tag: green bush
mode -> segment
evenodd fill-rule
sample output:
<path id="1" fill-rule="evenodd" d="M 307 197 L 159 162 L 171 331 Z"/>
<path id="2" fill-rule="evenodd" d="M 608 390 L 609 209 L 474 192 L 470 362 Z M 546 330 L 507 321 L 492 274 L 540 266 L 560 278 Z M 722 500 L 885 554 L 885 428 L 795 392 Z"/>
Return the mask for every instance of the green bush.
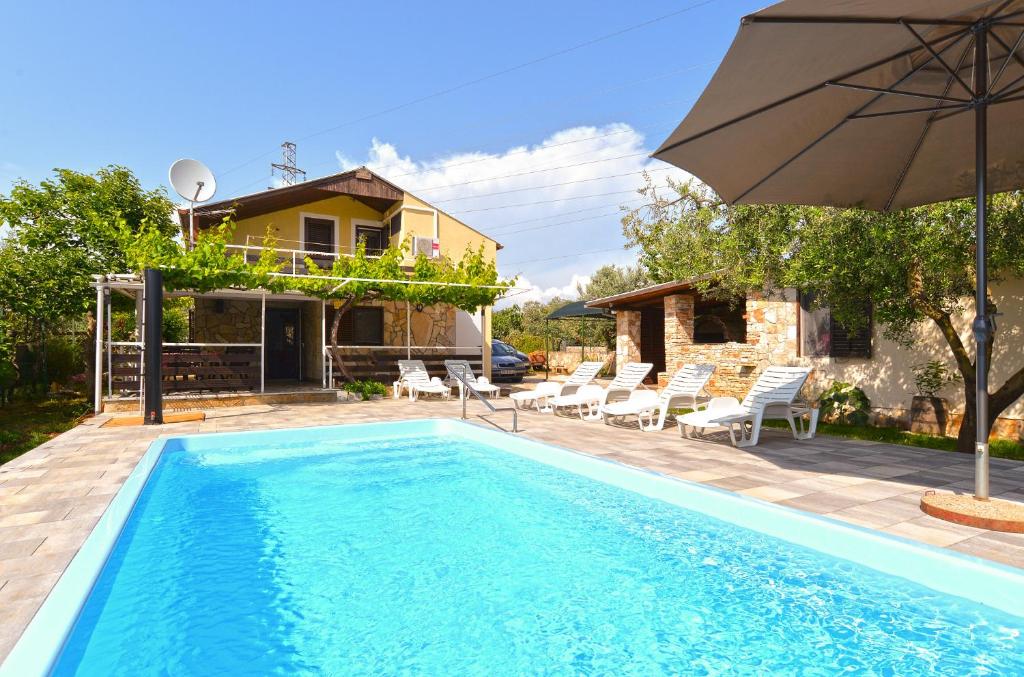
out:
<path id="1" fill-rule="evenodd" d="M 164 308 L 162 319 L 162 337 L 164 342 L 171 343 L 182 343 L 188 341 L 189 323 L 189 316 L 187 308 L 179 307 Z"/>
<path id="2" fill-rule="evenodd" d="M 384 396 L 387 392 L 387 387 L 384 383 L 370 379 L 365 380 L 357 380 L 349 383 L 345 383 L 342 387 L 344 391 L 355 394 L 360 394 L 364 400 L 368 400 L 371 396 L 376 395 Z"/>
<path id="3" fill-rule="evenodd" d="M 820 396 L 819 403 L 821 420 L 830 423 L 838 423 L 850 425 L 865 425 L 869 422 L 871 405 L 868 397 L 860 388 L 848 383 L 836 382 Z"/>
<path id="4" fill-rule="evenodd" d="M 521 331 L 513 330 L 506 335 L 505 342 L 514 347 L 519 351 L 526 354 L 536 351 L 545 351 L 545 345 L 544 337 L 539 335 L 531 334 Z"/>
<path id="5" fill-rule="evenodd" d="M 60 337 L 47 339 L 46 346 L 46 363 L 47 375 L 49 383 L 56 383 L 62 386 L 67 385 L 73 376 L 83 373 L 85 369 L 85 362 L 81 344 L 68 338 Z"/>

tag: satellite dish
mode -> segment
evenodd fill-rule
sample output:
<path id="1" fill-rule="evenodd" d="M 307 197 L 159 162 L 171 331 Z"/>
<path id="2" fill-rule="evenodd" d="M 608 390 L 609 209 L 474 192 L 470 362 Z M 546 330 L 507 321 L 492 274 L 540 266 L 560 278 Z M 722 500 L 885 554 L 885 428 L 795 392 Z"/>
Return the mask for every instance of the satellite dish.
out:
<path id="1" fill-rule="evenodd" d="M 178 194 L 190 203 L 204 202 L 212 198 L 216 191 L 216 181 L 211 171 L 202 163 L 193 159 L 179 159 L 172 164 L 169 170 L 169 180 L 172 186 Z"/>

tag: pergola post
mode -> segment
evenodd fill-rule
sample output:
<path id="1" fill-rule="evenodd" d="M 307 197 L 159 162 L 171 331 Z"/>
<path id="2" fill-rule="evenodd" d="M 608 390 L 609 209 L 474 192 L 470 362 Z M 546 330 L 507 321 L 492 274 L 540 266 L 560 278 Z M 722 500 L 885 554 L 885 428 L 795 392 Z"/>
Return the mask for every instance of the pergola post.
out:
<path id="1" fill-rule="evenodd" d="M 263 393 L 265 389 L 265 330 L 266 308 L 266 293 L 261 294 L 261 328 L 260 351 L 260 393 Z"/>
<path id="2" fill-rule="evenodd" d="M 163 423 L 162 410 L 162 303 L 163 293 L 161 270 L 148 268 L 144 270 L 145 324 L 143 340 L 145 373 L 144 384 L 144 424 L 154 425 Z"/>
<path id="3" fill-rule="evenodd" d="M 105 289 L 104 293 L 106 304 L 106 340 L 107 344 L 106 348 L 107 380 L 107 396 L 112 397 L 113 378 L 112 369 L 112 349 L 113 345 L 112 340 L 112 299 L 110 289 Z"/>
<path id="4" fill-rule="evenodd" d="M 328 379 L 327 374 L 328 364 L 326 356 L 326 301 L 321 300 L 321 334 L 320 347 L 322 382 L 322 388 L 327 390 L 327 383 Z"/>
<path id="5" fill-rule="evenodd" d="M 97 281 L 96 326 L 96 335 L 94 361 L 94 414 L 102 414 L 102 398 L 103 354 L 104 318 L 104 286 L 105 278 L 99 277 Z"/>

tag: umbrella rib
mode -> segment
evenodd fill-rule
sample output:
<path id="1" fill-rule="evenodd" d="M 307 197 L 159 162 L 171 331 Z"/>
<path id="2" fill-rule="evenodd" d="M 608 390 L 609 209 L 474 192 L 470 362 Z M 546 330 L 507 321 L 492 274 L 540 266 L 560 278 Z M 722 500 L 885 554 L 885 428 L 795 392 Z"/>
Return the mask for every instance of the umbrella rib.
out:
<path id="1" fill-rule="evenodd" d="M 967 99 L 952 97 L 948 96 L 914 92 L 910 91 L 891 88 L 884 88 L 853 84 L 834 81 L 828 81 L 826 85 L 843 88 L 885 94 L 892 94 L 896 95 L 955 103 L 970 103 Z"/>
<path id="2" fill-rule="evenodd" d="M 756 189 L 839 129 L 851 119 L 881 99 L 886 94 L 877 94 L 868 101 L 857 108 L 809 144 L 781 164 L 731 201 L 733 203 L 737 202 Z M 917 73 L 933 60 L 931 58 L 922 62 L 897 79 L 891 86 L 895 88 Z M 943 47 L 940 51 L 944 52 L 957 43 L 968 32 L 962 31 L 957 34 L 957 39 Z"/>
<path id="3" fill-rule="evenodd" d="M 827 82 L 822 82 L 726 121 L 703 131 L 668 145 L 652 154 L 656 157 L 676 148 L 773 109 L 819 90 L 827 86 Z M 921 47 L 913 47 L 901 51 L 839 76 L 836 80 L 844 80 L 885 64 L 902 58 L 918 51 Z M 957 42 L 968 32 L 970 28 L 966 28 L 935 39 L 931 44 L 938 44 L 946 40 L 953 39 L 951 43 L 943 47 L 940 51 L 944 51 Z"/>
<path id="4" fill-rule="evenodd" d="M 755 14 L 741 18 L 741 24 L 752 24 L 756 23 L 771 24 L 828 24 L 851 25 L 890 25 L 906 23 L 929 26 L 973 26 L 978 20 L 961 19 L 933 18 L 908 19 L 900 17 L 855 17 L 810 15 L 785 17 L 773 16 L 760 16 Z M 1024 9 L 997 16 L 1003 9 L 1012 4 L 1014 0 L 1006 0 L 994 13 L 986 18 L 1004 21 L 1024 14 Z"/>
<path id="5" fill-rule="evenodd" d="M 988 34 L 1005 49 L 1008 51 L 1006 59 L 989 86 L 990 91 L 1009 63 L 1011 59 L 1017 62 L 1019 65 L 1024 66 L 1024 59 L 1016 52 L 1019 48 L 1024 40 L 1024 32 L 1023 30 L 1012 48 L 1007 45 L 994 31 L 988 31 Z"/>
<path id="6" fill-rule="evenodd" d="M 901 23 L 913 36 L 932 56 L 963 88 L 970 97 L 974 98 L 974 92 L 963 80 L 941 57 L 933 48 L 911 25 L 902 20 Z"/>
<path id="7" fill-rule="evenodd" d="M 1015 86 L 1022 81 L 1024 81 L 1024 73 L 1013 80 L 992 96 L 992 100 L 996 100 L 1005 95 L 1016 93 L 1020 89 Z"/>
<path id="8" fill-rule="evenodd" d="M 917 157 L 934 122 L 938 116 L 938 112 L 934 112 L 926 121 L 923 128 L 901 171 L 886 203 L 883 211 L 889 211 L 897 195 L 902 188 L 912 166 Z M 957 71 L 962 67 L 971 51 L 976 38 L 972 36 L 968 41 L 956 65 Z M 954 80 L 949 77 L 942 93 L 947 94 L 952 86 Z"/>
<path id="9" fill-rule="evenodd" d="M 930 107 L 914 108 L 872 113 L 865 113 L 861 114 L 857 113 L 848 115 L 846 120 L 856 120 L 889 117 L 907 114 L 932 113 L 936 113 L 962 109 L 966 110 L 972 107 L 971 102 L 948 106 L 939 105 Z"/>

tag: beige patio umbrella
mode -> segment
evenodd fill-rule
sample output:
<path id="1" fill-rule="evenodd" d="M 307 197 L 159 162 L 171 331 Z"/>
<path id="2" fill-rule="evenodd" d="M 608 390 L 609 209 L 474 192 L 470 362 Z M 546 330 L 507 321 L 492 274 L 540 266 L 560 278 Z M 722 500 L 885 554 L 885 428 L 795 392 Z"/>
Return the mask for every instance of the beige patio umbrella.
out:
<path id="1" fill-rule="evenodd" d="M 1024 188 L 1024 0 L 787 0 L 743 18 L 733 45 L 696 105 L 653 156 L 692 172 L 730 202 L 854 206 L 889 211 L 974 194 L 977 200 L 977 299 L 973 328 L 977 347 L 986 344 L 994 328 L 985 308 L 985 194 Z M 987 352 L 977 350 L 976 497 L 988 499 Z M 989 147 L 987 135 L 998 141 Z"/>

